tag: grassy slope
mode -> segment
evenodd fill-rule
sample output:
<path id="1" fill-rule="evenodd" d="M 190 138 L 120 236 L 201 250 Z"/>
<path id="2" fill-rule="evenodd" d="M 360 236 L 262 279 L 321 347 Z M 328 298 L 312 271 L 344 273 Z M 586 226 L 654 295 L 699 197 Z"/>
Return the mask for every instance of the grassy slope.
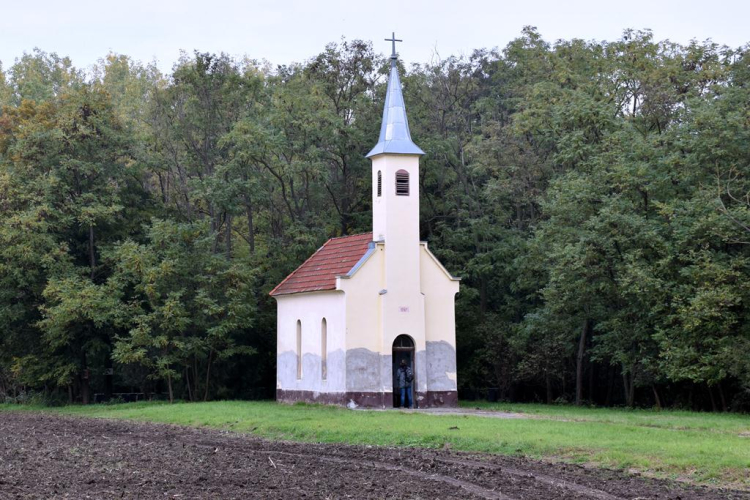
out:
<path id="1" fill-rule="evenodd" d="M 227 429 L 275 439 L 384 445 L 438 447 L 449 445 L 454 449 L 553 458 L 635 470 L 666 477 L 676 477 L 724 485 L 730 483 L 750 489 L 750 437 L 741 436 L 750 433 L 750 417 L 741 415 L 639 410 L 593 409 L 559 406 L 490 404 L 468 403 L 464 406 L 527 413 L 532 419 L 500 419 L 469 416 L 439 416 L 415 413 L 351 411 L 343 408 L 301 405 L 290 406 L 267 402 L 213 402 L 196 404 L 174 404 L 144 403 L 113 405 L 75 406 L 47 410 L 64 414 L 149 421 Z M 0 405 L 0 410 L 20 408 Z"/>

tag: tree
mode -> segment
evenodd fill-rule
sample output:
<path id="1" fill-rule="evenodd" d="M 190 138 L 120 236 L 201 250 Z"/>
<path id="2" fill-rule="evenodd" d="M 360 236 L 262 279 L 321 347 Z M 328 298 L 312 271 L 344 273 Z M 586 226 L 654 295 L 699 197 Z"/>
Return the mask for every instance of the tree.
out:
<path id="1" fill-rule="evenodd" d="M 210 251 L 213 239 L 206 224 L 194 223 L 176 224 L 170 221 L 153 220 L 149 231 L 147 244 L 140 245 L 129 240 L 119 245 L 108 255 L 116 269 L 105 288 L 117 291 L 111 295 L 123 298 L 124 317 L 118 322 L 126 332 L 117 336 L 113 358 L 120 364 L 138 364 L 150 371 L 150 377 L 167 381 L 170 401 L 174 399 L 174 381 L 184 375 L 184 386 L 190 400 L 208 399 L 211 385 L 211 372 L 214 365 L 233 356 L 253 354 L 253 349 L 238 343 L 238 336 L 252 325 L 255 309 L 254 270 L 242 261 L 232 262 Z"/>

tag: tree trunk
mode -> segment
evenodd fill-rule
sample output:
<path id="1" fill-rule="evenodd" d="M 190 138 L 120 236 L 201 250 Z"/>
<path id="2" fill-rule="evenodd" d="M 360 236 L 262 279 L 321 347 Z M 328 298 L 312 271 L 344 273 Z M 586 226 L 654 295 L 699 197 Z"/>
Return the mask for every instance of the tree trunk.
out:
<path id="1" fill-rule="evenodd" d="M 188 393 L 188 397 L 190 402 L 194 401 L 190 379 L 190 369 L 186 365 L 185 370 L 185 381 Z"/>
<path id="2" fill-rule="evenodd" d="M 213 349 L 212 349 L 209 354 L 207 369 L 206 380 L 204 396 L 204 402 L 207 401 L 208 396 L 209 392 L 209 384 L 211 367 L 212 363 L 213 353 Z"/>
<path id="3" fill-rule="evenodd" d="M 625 366 L 623 365 L 622 369 L 622 373 L 623 387 L 626 406 L 629 406 L 629 399 L 628 401 L 629 390 L 628 392 L 629 387 L 627 373 L 625 370 Z"/>
<path id="4" fill-rule="evenodd" d="M 583 364 L 586 342 L 590 327 L 590 322 L 588 318 L 584 320 L 581 332 L 577 356 L 576 375 L 576 399 L 575 401 L 576 405 L 581 405 L 583 400 Z"/>
<path id="5" fill-rule="evenodd" d="M 171 405 L 174 401 L 173 390 L 171 374 L 168 374 L 167 377 L 168 388 L 169 396 L 169 401 Z"/>
<path id="6" fill-rule="evenodd" d="M 552 404 L 553 400 L 553 395 L 551 378 L 549 372 L 545 372 L 546 395 L 546 403 L 548 404 Z"/>
<path id="7" fill-rule="evenodd" d="M 210 228 L 210 233 L 212 238 L 211 249 L 211 253 L 214 254 L 217 252 L 218 242 L 219 235 L 217 234 L 218 230 L 218 224 L 217 224 L 215 211 L 213 203 L 209 202 L 208 205 Z"/>
<path id="8" fill-rule="evenodd" d="M 197 357 L 198 356 L 194 355 L 193 371 L 193 375 L 194 387 L 193 394 L 196 402 L 198 397 L 199 391 L 199 387 L 198 366 Z"/>
<path id="9" fill-rule="evenodd" d="M 610 406 L 613 387 L 614 385 L 614 366 L 610 365 L 607 371 L 607 387 L 604 405 L 606 406 Z"/>
<path id="10" fill-rule="evenodd" d="M 90 387 L 88 379 L 88 370 L 84 370 L 82 377 L 81 389 L 82 405 L 86 405 L 90 404 Z"/>
<path id="11" fill-rule="evenodd" d="M 710 385 L 707 384 L 708 391 L 710 399 L 712 410 L 712 412 L 717 412 L 717 408 L 714 396 L 713 391 Z"/>
<path id="12" fill-rule="evenodd" d="M 658 410 L 661 410 L 662 408 L 661 400 L 660 399 L 656 386 L 652 384 L 652 388 L 655 399 L 655 403 Z"/>
<path id="13" fill-rule="evenodd" d="M 626 405 L 630 407 L 634 407 L 634 381 L 635 377 L 632 369 L 629 375 L 624 364 L 622 370 L 622 376 L 623 380 L 624 392 L 626 400 Z"/>
<path id="14" fill-rule="evenodd" d="M 110 351 L 107 355 L 105 361 L 105 386 L 104 390 L 105 396 L 105 400 L 109 401 L 112 397 L 113 393 L 113 364 L 111 356 L 111 347 Z"/>
<path id="15" fill-rule="evenodd" d="M 480 310 L 482 317 L 483 317 L 487 310 L 487 292 L 486 279 L 484 275 L 480 279 Z"/>
<path id="16" fill-rule="evenodd" d="M 226 216 L 226 247 L 225 251 L 227 260 L 231 260 L 232 246 L 232 216 L 228 214 Z"/>
<path id="17" fill-rule="evenodd" d="M 727 412 L 728 410 L 723 390 L 720 382 L 716 384 L 719 392 L 720 399 L 722 410 L 722 412 Z"/>
<path id="18" fill-rule="evenodd" d="M 84 351 L 82 354 L 82 362 L 81 385 L 81 389 L 82 403 L 87 406 L 90 402 L 90 400 L 89 370 L 87 364 L 87 359 L 86 354 Z"/>
<path id="19" fill-rule="evenodd" d="M 252 206 L 249 197 L 245 195 L 245 203 L 247 220 L 248 232 L 248 243 L 250 248 L 250 252 L 253 253 L 255 250 L 254 224 L 253 214 L 252 210 Z"/>
<path id="20" fill-rule="evenodd" d="M 92 281 L 94 280 L 96 263 L 94 242 L 95 242 L 94 228 L 91 223 L 89 226 L 89 248 L 90 270 L 90 277 Z"/>
<path id="21" fill-rule="evenodd" d="M 629 378 L 629 393 L 628 397 L 629 401 L 629 405 L 632 409 L 634 406 L 634 395 L 635 387 L 634 383 L 635 379 L 635 374 L 633 369 Z"/>

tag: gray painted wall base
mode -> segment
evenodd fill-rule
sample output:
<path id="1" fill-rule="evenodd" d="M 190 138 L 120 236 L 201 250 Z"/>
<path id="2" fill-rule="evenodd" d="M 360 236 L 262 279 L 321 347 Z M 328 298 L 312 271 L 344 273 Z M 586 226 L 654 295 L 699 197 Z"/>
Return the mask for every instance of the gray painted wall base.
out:
<path id="1" fill-rule="evenodd" d="M 288 392 L 308 392 L 312 394 L 319 394 L 316 399 L 327 393 L 331 399 L 336 394 L 348 393 L 359 394 L 381 393 L 395 385 L 392 354 L 382 354 L 363 348 L 356 348 L 345 351 L 337 350 L 328 353 L 327 366 L 327 380 L 322 379 L 322 360 L 320 355 L 306 352 L 302 358 L 302 378 L 297 379 L 297 355 L 290 350 L 277 354 L 277 390 Z M 455 349 L 445 341 L 433 342 L 427 341 L 425 350 L 420 350 L 415 353 L 414 380 L 414 391 L 419 394 L 429 392 L 442 393 L 456 392 L 456 358 Z"/>
<path id="2" fill-rule="evenodd" d="M 367 408 L 393 408 L 393 392 L 357 392 L 349 391 L 345 393 L 324 393 L 309 391 L 290 390 L 276 389 L 276 401 L 284 403 L 306 402 L 310 403 L 329 404 L 344 406 L 350 406 L 352 403 L 358 407 Z M 448 408 L 458 407 L 458 397 L 456 391 L 429 391 L 425 392 L 417 392 L 415 400 L 419 408 L 433 408 L 437 407 Z"/>

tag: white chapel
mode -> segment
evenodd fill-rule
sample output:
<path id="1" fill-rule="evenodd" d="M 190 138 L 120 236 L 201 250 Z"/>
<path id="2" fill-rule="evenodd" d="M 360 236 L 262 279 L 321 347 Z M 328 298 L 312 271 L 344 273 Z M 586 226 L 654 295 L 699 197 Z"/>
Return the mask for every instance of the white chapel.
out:
<path id="1" fill-rule="evenodd" d="M 455 319 L 455 296 L 459 289 L 459 280 L 448 272 L 420 239 L 419 220 L 419 159 L 424 153 L 411 139 L 397 66 L 394 35 L 390 70 L 379 141 L 367 156 L 372 160 L 373 232 L 330 239 L 271 292 L 277 303 L 277 400 L 283 402 L 303 401 L 367 407 L 398 407 L 394 398 L 394 374 L 402 358 L 413 368 L 413 389 L 415 404 L 420 408 L 457 406 Z"/>

